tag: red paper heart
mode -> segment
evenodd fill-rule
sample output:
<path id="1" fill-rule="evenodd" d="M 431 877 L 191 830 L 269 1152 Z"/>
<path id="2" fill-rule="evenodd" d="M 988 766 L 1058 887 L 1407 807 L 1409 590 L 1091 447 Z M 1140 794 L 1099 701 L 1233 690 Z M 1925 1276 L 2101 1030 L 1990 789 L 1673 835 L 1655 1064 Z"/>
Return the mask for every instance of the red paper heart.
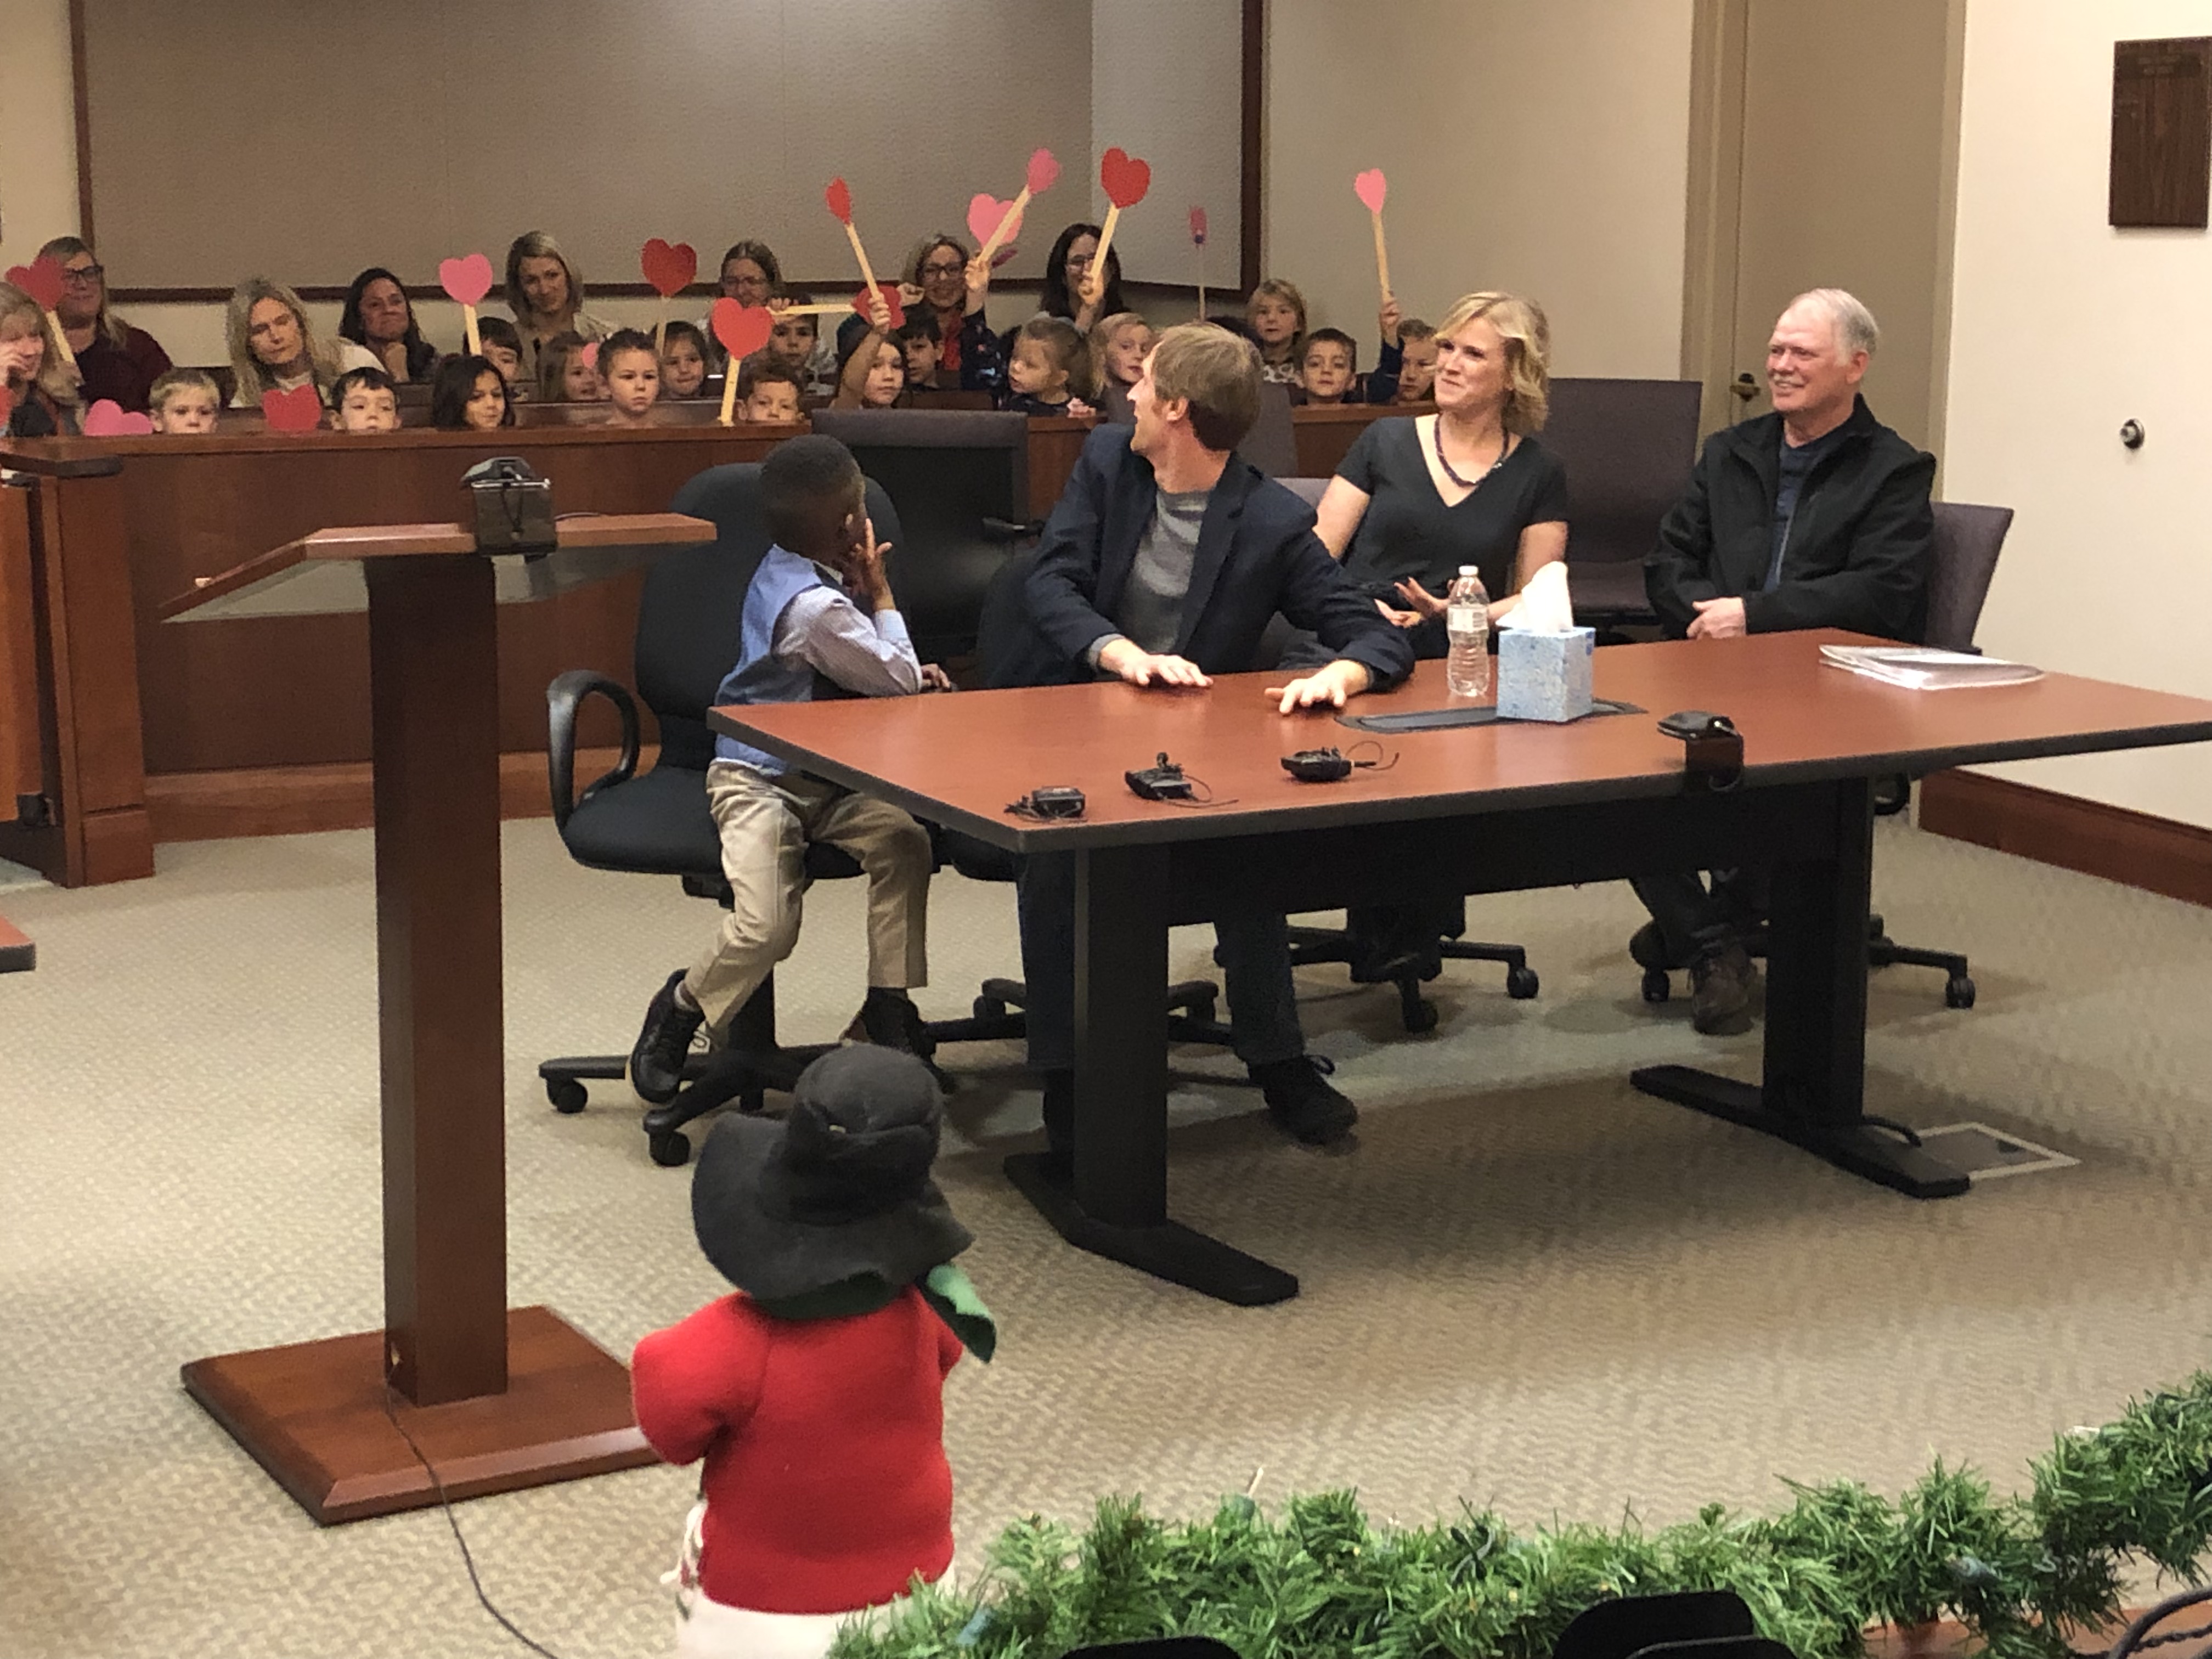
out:
<path id="1" fill-rule="evenodd" d="M 443 290 L 457 303 L 468 307 L 480 303 L 491 290 L 495 272 L 489 258 L 480 252 L 465 257 L 441 260 L 438 273 Z"/>
<path id="2" fill-rule="evenodd" d="M 1194 205 L 1189 210 L 1189 223 L 1191 238 L 1194 244 L 1203 246 L 1207 239 L 1208 227 L 1206 210 L 1202 206 Z"/>
<path id="3" fill-rule="evenodd" d="M 743 307 L 732 298 L 725 297 L 716 300 L 709 317 L 714 337 L 734 362 L 743 359 L 765 346 L 773 333 L 775 314 L 766 307 Z"/>
<path id="4" fill-rule="evenodd" d="M 323 424 L 323 404 L 318 387 L 311 381 L 288 392 L 271 390 L 264 392 L 260 401 L 268 428 L 275 432 L 301 432 L 314 430 Z"/>
<path id="5" fill-rule="evenodd" d="M 1102 158 L 1100 174 L 1102 185 L 1113 206 L 1125 210 L 1142 202 L 1149 189 L 1152 172 L 1147 162 L 1131 157 L 1119 147 L 1109 148 Z"/>
<path id="6" fill-rule="evenodd" d="M 890 319 L 890 325 L 894 330 L 904 326 L 905 314 L 896 285 L 890 283 L 879 283 L 874 293 L 881 295 L 886 302 Z M 864 287 L 855 296 L 853 306 L 855 313 L 872 322 L 872 292 Z"/>
<path id="7" fill-rule="evenodd" d="M 649 239 L 641 248 L 641 264 L 646 281 L 664 298 L 674 298 L 695 281 L 697 270 L 697 253 L 690 245 L 680 243 L 672 245 L 660 238 Z"/>
<path id="8" fill-rule="evenodd" d="M 1387 196 L 1387 180 L 1383 171 L 1376 167 L 1357 173 L 1354 181 L 1355 193 L 1370 213 L 1378 214 L 1383 210 Z"/>
<path id="9" fill-rule="evenodd" d="M 1060 166 L 1049 149 L 1040 148 L 1033 153 L 1028 163 L 1025 179 L 1026 188 L 1032 196 L 1039 195 L 1049 190 L 1060 176 Z"/>
<path id="10" fill-rule="evenodd" d="M 1010 237 L 1019 228 L 1019 216 L 1007 220 L 1013 205 L 1011 202 L 999 200 L 986 191 L 972 197 L 968 210 L 967 225 L 979 244 L 990 240 L 999 234 L 1002 221 L 1005 225 L 1004 234 Z"/>
<path id="11" fill-rule="evenodd" d="M 82 432 L 85 436 L 106 437 L 151 434 L 154 429 L 152 421 L 147 414 L 125 410 L 112 399 L 101 399 L 93 403 L 82 421 Z"/>
<path id="12" fill-rule="evenodd" d="M 64 276 L 59 260 L 50 256 L 36 260 L 32 265 L 11 267 L 5 271 L 5 281 L 24 291 L 43 311 L 52 312 L 58 307 L 64 291 Z"/>
<path id="13" fill-rule="evenodd" d="M 844 179 L 840 176 L 830 181 L 824 192 L 824 199 L 830 211 L 842 222 L 849 226 L 852 222 L 853 211 L 850 189 Z"/>

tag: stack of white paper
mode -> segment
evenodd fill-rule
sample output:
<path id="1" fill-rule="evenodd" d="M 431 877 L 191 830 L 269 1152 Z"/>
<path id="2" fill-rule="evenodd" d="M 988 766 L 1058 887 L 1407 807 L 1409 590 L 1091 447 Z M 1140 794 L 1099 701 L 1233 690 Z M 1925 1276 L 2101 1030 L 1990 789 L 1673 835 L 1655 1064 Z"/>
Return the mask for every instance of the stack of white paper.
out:
<path id="1" fill-rule="evenodd" d="M 2017 684 L 2039 678 L 2044 672 L 2035 666 L 1974 654 L 1928 647 L 1830 646 L 1821 647 L 1823 659 L 1830 665 L 1896 685 L 1919 690 Z"/>

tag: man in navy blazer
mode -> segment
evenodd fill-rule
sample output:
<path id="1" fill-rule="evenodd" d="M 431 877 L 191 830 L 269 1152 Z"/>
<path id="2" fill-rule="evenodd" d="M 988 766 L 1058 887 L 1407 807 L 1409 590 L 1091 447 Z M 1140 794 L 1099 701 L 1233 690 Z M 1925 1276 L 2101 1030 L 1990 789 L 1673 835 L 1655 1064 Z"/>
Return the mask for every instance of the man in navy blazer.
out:
<path id="1" fill-rule="evenodd" d="M 1213 675 L 1259 668 L 1261 638 L 1278 611 L 1336 654 L 1324 665 L 1264 692 L 1282 711 L 1343 705 L 1349 697 L 1401 681 L 1414 660 L 1408 642 L 1348 580 L 1314 532 L 1313 510 L 1233 453 L 1257 416 L 1261 364 L 1250 343 L 1209 324 L 1170 328 L 1160 339 L 1131 396 L 1136 424 L 1094 431 L 1048 525 L 1025 592 L 1031 635 L 1015 662 L 994 665 L 994 684 L 1042 684 L 1113 677 L 1176 695 L 1204 695 Z M 1342 1139 L 1357 1112 L 1306 1052 L 1295 1005 L 1285 916 L 1257 913 L 1226 915 L 1215 923 L 1236 1046 L 1277 1121 L 1298 1139 L 1320 1146 Z M 1043 1073 L 1045 1122 L 1056 1163 L 1066 1155 L 1073 1115 L 1073 855 L 1055 854 L 1026 860 L 1020 890 L 1030 1065 Z"/>

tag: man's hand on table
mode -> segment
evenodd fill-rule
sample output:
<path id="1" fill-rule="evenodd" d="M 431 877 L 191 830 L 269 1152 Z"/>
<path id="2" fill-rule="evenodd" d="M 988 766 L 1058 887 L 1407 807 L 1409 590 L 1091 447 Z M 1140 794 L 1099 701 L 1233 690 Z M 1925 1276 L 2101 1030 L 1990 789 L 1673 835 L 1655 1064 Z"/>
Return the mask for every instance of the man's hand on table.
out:
<path id="1" fill-rule="evenodd" d="M 1127 638 L 1113 640 L 1098 652 L 1097 666 L 1133 685 L 1146 687 L 1155 685 L 1200 689 L 1209 687 L 1212 680 L 1197 665 L 1177 655 L 1148 653 Z"/>
<path id="2" fill-rule="evenodd" d="M 1282 685 L 1266 688 L 1262 695 L 1278 703 L 1280 714 L 1288 714 L 1297 709 L 1321 707 L 1342 708 L 1349 698 L 1367 690 L 1372 681 L 1370 671 L 1363 665 L 1346 659 L 1338 659 L 1316 671 Z"/>
<path id="3" fill-rule="evenodd" d="M 1692 601 L 1698 613 L 1688 627 L 1687 635 L 1690 638 L 1727 638 L 1744 635 L 1747 632 L 1744 602 L 1740 597 Z"/>

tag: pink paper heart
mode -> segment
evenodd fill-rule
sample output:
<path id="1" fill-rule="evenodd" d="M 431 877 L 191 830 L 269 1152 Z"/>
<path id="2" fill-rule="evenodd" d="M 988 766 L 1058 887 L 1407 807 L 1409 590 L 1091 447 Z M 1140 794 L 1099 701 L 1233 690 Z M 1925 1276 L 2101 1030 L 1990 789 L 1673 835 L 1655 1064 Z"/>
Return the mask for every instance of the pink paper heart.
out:
<path id="1" fill-rule="evenodd" d="M 151 419 L 147 414 L 125 410 L 112 399 L 101 399 L 94 403 L 87 411 L 81 424 L 83 435 L 96 437 L 113 437 L 150 434 L 154 429 Z"/>
<path id="2" fill-rule="evenodd" d="M 1100 173 L 1102 186 L 1113 206 L 1125 210 L 1140 203 L 1149 190 L 1152 172 L 1147 162 L 1130 156 L 1118 146 L 1108 149 L 1102 159 Z"/>
<path id="3" fill-rule="evenodd" d="M 697 257 L 695 248 L 685 243 L 671 244 L 660 238 L 653 238 L 644 244 L 641 252 L 641 268 L 647 281 L 663 298 L 672 298 L 681 293 L 696 279 Z"/>
<path id="4" fill-rule="evenodd" d="M 302 432 L 313 430 L 322 425 L 324 410 L 320 393 L 312 380 L 289 392 L 272 390 L 264 392 L 260 401 L 267 426 L 272 431 Z"/>
<path id="5" fill-rule="evenodd" d="M 600 342 L 592 341 L 586 343 L 578 354 L 580 359 L 585 365 L 596 370 L 599 354 Z"/>
<path id="6" fill-rule="evenodd" d="M 851 192 L 846 181 L 842 176 L 832 179 L 824 192 L 825 204 L 835 216 L 848 226 L 852 223 L 853 211 Z"/>
<path id="7" fill-rule="evenodd" d="M 1356 195 L 1371 213 L 1379 214 L 1383 210 L 1388 191 L 1387 179 L 1382 169 L 1375 168 L 1358 173 L 1353 180 Z"/>
<path id="8" fill-rule="evenodd" d="M 1060 165 L 1048 149 L 1040 148 L 1032 154 L 1026 167 L 1025 187 L 1033 197 L 1048 191 L 1056 181 L 1060 173 Z"/>
<path id="9" fill-rule="evenodd" d="M 6 270 L 4 280 L 28 295 L 43 311 L 52 312 L 58 308 L 63 295 L 64 283 L 62 266 L 58 259 L 50 256 L 35 260 L 31 265 L 10 267 Z"/>
<path id="10" fill-rule="evenodd" d="M 974 196 L 969 206 L 967 222 L 969 230 L 979 244 L 990 240 L 999 234 L 1000 226 L 1012 210 L 1012 202 L 999 200 L 986 191 Z M 1018 216 L 1006 223 L 1005 234 L 1011 237 L 1018 228 L 1021 221 Z"/>
<path id="11" fill-rule="evenodd" d="M 717 300 L 710 312 L 710 323 L 716 338 L 734 362 L 751 355 L 766 344 L 773 333 L 774 313 L 766 307 L 744 307 L 726 296 Z"/>
<path id="12" fill-rule="evenodd" d="M 1203 246 L 1207 239 L 1208 227 L 1206 210 L 1202 206 L 1194 205 L 1189 210 L 1189 223 L 1191 238 L 1194 243 Z"/>
<path id="13" fill-rule="evenodd" d="M 494 270 L 489 258 L 480 252 L 461 258 L 443 259 L 439 265 L 439 277 L 444 291 L 457 303 L 470 307 L 480 303 L 490 291 L 494 282 Z"/>

